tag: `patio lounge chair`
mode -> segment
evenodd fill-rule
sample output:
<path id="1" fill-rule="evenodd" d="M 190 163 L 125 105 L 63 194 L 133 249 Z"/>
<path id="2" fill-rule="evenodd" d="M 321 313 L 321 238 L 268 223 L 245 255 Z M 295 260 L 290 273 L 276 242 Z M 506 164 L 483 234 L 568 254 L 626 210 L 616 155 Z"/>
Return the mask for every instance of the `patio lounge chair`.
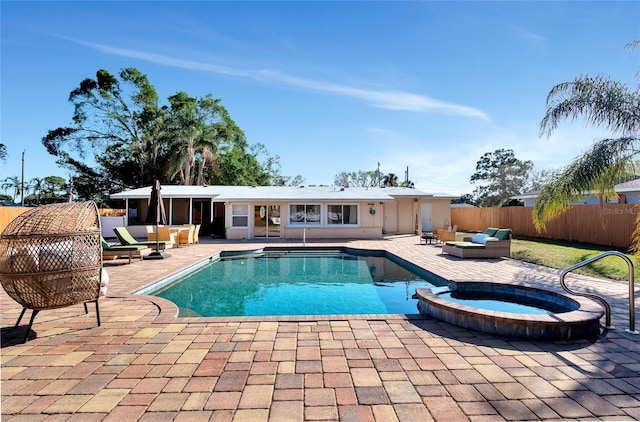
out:
<path id="1" fill-rule="evenodd" d="M 442 248 L 442 252 L 447 253 L 462 258 L 490 258 L 509 257 L 512 232 L 508 229 L 487 228 L 483 233 L 479 233 L 472 237 L 467 237 L 461 242 L 446 242 Z"/>
<path id="2" fill-rule="evenodd" d="M 102 250 L 102 257 L 128 257 L 130 265 L 133 256 L 138 256 L 141 261 L 144 254 L 151 252 L 151 250 L 148 246 L 144 245 L 117 245 L 113 246 L 109 245 L 104 238 L 101 238 Z"/>
<path id="3" fill-rule="evenodd" d="M 124 246 L 139 246 L 143 245 L 150 248 L 155 248 L 156 245 L 158 245 L 160 250 L 164 250 L 165 248 L 173 246 L 173 242 L 162 240 L 162 237 L 159 243 L 155 241 L 137 241 L 129 232 L 125 227 L 114 227 L 114 232 L 119 240 L 120 244 Z"/>

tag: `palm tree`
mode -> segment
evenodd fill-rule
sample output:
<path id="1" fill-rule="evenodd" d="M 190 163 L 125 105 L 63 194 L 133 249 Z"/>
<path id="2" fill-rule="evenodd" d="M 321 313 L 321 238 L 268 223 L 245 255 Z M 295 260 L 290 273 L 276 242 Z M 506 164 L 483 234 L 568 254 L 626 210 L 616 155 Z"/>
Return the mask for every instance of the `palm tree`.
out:
<path id="1" fill-rule="evenodd" d="M 595 77 L 583 76 L 577 77 L 571 82 L 562 83 L 553 87 L 547 97 L 547 112 L 540 125 L 542 134 L 548 136 L 557 128 L 560 120 L 575 119 L 581 116 L 590 124 L 606 128 L 612 133 L 612 137 L 596 141 L 588 151 L 575 159 L 564 169 L 553 174 L 549 183 L 543 187 L 534 207 L 534 223 L 539 231 L 545 228 L 545 223 L 563 213 L 578 199 L 588 192 L 597 192 L 603 200 L 617 198 L 615 184 L 636 176 L 640 151 L 640 84 L 634 90 L 622 83 L 605 76 L 599 75 Z M 633 250 L 640 253 L 640 214 L 636 225 Z M 640 45 L 640 41 L 633 41 L 626 46 L 631 49 Z M 637 74 L 640 82 L 640 68 Z"/>
<path id="2" fill-rule="evenodd" d="M 390 174 L 385 175 L 381 184 L 385 187 L 397 187 L 398 185 L 398 176 L 393 173 L 388 173 Z"/>
<path id="3" fill-rule="evenodd" d="M 169 163 L 169 174 L 171 178 L 177 177 L 182 185 L 191 185 L 195 182 L 200 185 L 205 184 L 205 168 L 217 168 L 220 144 L 224 142 L 230 142 L 244 136 L 230 117 L 227 111 L 220 103 L 220 99 L 214 99 L 209 95 L 199 99 L 189 97 L 185 92 L 180 92 L 168 99 L 171 105 L 168 118 L 169 128 L 167 135 L 170 144 Z"/>
<path id="4" fill-rule="evenodd" d="M 12 190 L 13 203 L 15 203 L 16 196 L 19 195 L 22 190 L 22 184 L 21 179 L 16 176 L 8 177 L 3 181 L 1 186 L 3 190 L 7 191 L 8 190 Z"/>
<path id="5" fill-rule="evenodd" d="M 29 183 L 31 190 L 35 197 L 36 201 L 38 205 L 40 204 L 42 195 L 45 189 L 45 180 L 46 179 L 37 177 L 32 179 Z"/>

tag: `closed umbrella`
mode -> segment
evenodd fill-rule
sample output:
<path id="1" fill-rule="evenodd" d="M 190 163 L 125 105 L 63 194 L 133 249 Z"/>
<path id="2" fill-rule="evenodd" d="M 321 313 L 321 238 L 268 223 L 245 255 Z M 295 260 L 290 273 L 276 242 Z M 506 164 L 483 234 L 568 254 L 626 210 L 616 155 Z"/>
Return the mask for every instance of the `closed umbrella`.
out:
<path id="1" fill-rule="evenodd" d="M 167 223 L 166 214 L 163 201 L 161 195 L 161 188 L 159 180 L 155 180 L 151 190 L 148 212 L 145 221 L 148 224 L 156 224 L 156 250 L 143 258 L 148 259 L 162 259 L 171 256 L 164 251 L 160 251 L 159 243 L 158 228 L 160 224 L 164 225 Z"/>

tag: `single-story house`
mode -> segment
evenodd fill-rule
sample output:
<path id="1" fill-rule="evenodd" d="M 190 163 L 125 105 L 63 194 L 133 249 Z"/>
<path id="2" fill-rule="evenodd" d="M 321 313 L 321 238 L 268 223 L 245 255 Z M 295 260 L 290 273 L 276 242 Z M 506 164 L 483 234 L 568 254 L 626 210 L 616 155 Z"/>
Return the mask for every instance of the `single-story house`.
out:
<path id="1" fill-rule="evenodd" d="M 352 238 L 365 239 L 380 238 L 384 234 L 412 234 L 439 228 L 450 223 L 450 202 L 454 195 L 429 193 L 417 189 L 403 188 L 305 186 L 297 187 L 264 186 L 191 186 L 165 185 L 160 188 L 169 225 L 202 224 L 201 233 L 229 239 L 277 238 L 290 239 L 315 238 Z M 146 237 L 146 219 L 151 191 L 151 186 L 112 194 L 110 198 L 124 200 L 127 211 L 124 221 L 130 232 L 135 236 Z"/>
<path id="2" fill-rule="evenodd" d="M 640 177 L 626 182 L 615 185 L 615 190 L 618 195 L 617 199 L 610 200 L 606 201 L 607 203 L 636 204 L 640 203 Z M 536 199 L 539 194 L 539 191 L 531 191 L 521 195 L 513 196 L 512 199 L 517 199 L 524 202 L 525 207 L 534 207 Z M 581 200 L 576 201 L 576 205 L 585 204 L 600 204 L 600 198 L 595 194 L 587 194 Z"/>

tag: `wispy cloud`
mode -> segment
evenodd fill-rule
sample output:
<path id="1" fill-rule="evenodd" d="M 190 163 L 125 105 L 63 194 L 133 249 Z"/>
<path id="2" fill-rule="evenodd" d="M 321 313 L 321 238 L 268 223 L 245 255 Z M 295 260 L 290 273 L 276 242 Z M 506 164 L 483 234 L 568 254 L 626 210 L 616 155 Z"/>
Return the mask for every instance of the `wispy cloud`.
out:
<path id="1" fill-rule="evenodd" d="M 367 89 L 302 78 L 271 70 L 248 70 L 198 61 L 182 59 L 164 55 L 88 42 L 66 37 L 60 37 L 67 40 L 107 54 L 144 60 L 161 65 L 193 70 L 197 70 L 235 77 L 241 77 L 288 86 L 327 94 L 354 98 L 362 100 L 374 107 L 399 111 L 426 112 L 439 112 L 447 114 L 479 118 L 489 122 L 489 116 L 480 109 L 446 102 L 422 95 L 390 89 Z"/>
<path id="2" fill-rule="evenodd" d="M 532 32 L 525 28 L 520 26 L 513 26 L 515 32 L 519 37 L 523 39 L 532 46 L 539 49 L 544 49 L 546 41 L 544 37 L 536 33 Z"/>

